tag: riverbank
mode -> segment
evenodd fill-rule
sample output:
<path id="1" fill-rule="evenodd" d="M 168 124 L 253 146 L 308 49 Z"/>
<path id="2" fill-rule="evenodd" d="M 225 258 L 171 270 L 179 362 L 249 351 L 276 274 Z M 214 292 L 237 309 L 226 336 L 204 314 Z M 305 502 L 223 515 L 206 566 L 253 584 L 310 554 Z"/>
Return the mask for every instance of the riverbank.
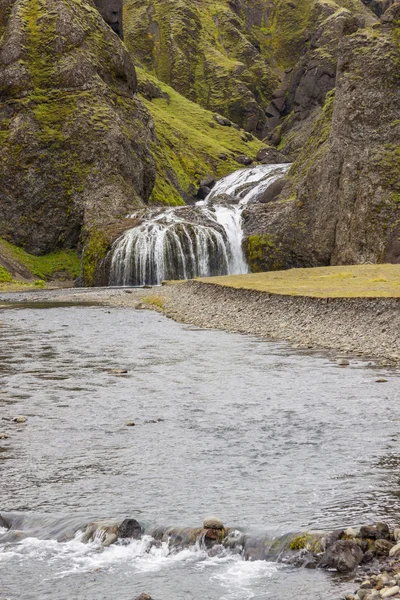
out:
<path id="1" fill-rule="evenodd" d="M 114 289 L 110 288 L 75 290 L 49 291 L 12 295 L 2 294 L 0 300 L 37 301 L 52 300 L 104 304 L 117 307 L 154 309 L 177 321 L 202 327 L 258 336 L 275 340 L 285 340 L 291 343 L 293 348 L 328 349 L 344 354 L 365 356 L 378 359 L 384 364 L 398 364 L 400 360 L 400 298 L 393 297 L 363 298 L 344 298 L 301 296 L 274 294 L 259 290 L 228 287 L 217 283 L 220 278 L 214 278 L 208 282 L 195 280 L 146 289 Z"/>

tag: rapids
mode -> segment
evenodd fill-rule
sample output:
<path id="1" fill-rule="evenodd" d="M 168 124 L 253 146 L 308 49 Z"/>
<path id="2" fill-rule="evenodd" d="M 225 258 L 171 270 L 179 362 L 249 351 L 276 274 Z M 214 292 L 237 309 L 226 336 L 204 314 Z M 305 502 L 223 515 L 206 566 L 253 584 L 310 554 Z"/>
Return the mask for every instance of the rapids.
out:
<path id="1" fill-rule="evenodd" d="M 241 169 L 220 180 L 215 186 L 205 201 L 201 201 L 194 207 L 183 207 L 160 209 L 149 209 L 145 215 L 136 213 L 129 218 L 140 218 L 140 224 L 125 232 L 114 244 L 111 251 L 111 263 L 109 284 L 113 286 L 130 285 L 160 284 L 164 279 L 187 279 L 229 274 L 244 274 L 248 272 L 248 268 L 242 247 L 243 236 L 241 212 L 249 202 L 256 202 L 262 193 L 275 181 L 284 176 L 291 165 L 282 165 L 262 165 L 247 169 Z"/>

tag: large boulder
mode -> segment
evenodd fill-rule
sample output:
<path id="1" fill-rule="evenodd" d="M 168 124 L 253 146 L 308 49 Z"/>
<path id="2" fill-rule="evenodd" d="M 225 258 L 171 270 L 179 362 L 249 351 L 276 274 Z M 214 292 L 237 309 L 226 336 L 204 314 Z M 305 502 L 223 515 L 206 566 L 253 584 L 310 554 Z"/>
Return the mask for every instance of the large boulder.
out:
<path id="1" fill-rule="evenodd" d="M 135 69 L 131 57 L 118 38 L 103 20 L 91 0 L 47 0 L 45 4 L 32 0 L 8 0 L 7 10 L 0 10 L 1 28 L 5 31 L 0 43 L 0 140 L 2 151 L 0 157 L 0 235 L 34 253 L 44 253 L 59 247 L 75 247 L 79 241 L 82 228 L 97 229 L 130 212 L 149 198 L 155 179 L 155 170 L 149 146 L 153 134 L 151 119 L 135 95 L 137 86 Z"/>
<path id="2" fill-rule="evenodd" d="M 360 565 L 363 558 L 363 553 L 359 546 L 355 542 L 347 540 L 339 540 L 329 547 L 321 558 L 320 566 L 324 568 L 335 569 L 339 572 L 344 573 L 352 571 Z"/>

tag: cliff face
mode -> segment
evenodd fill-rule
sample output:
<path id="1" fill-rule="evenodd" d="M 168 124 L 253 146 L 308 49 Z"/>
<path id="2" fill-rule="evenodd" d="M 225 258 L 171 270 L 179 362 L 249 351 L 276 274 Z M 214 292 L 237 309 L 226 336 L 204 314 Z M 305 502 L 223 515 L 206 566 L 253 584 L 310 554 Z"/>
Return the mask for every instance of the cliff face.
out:
<path id="1" fill-rule="evenodd" d="M 286 187 L 278 200 L 266 206 L 260 205 L 246 215 L 248 252 L 257 258 L 259 268 L 272 267 L 329 265 L 371 262 L 400 262 L 399 224 L 400 206 L 399 116 L 400 104 L 398 65 L 400 60 L 399 28 L 400 2 L 382 16 L 382 23 L 343 38 L 340 48 L 335 89 L 328 96 L 323 109 L 313 124 L 312 131 L 291 170 Z"/>
<path id="2" fill-rule="evenodd" d="M 3 7 L 1 14 L 4 33 L 0 43 L 0 165 L 0 235 L 34 253 L 44 253 L 59 247 L 76 247 L 83 227 L 91 230 L 120 217 L 149 199 L 155 179 L 154 162 L 148 146 L 153 136 L 152 122 L 142 103 L 134 96 L 137 85 L 135 69 L 130 56 L 117 37 L 104 22 L 91 2 L 77 2 L 73 0 L 16 0 Z"/>

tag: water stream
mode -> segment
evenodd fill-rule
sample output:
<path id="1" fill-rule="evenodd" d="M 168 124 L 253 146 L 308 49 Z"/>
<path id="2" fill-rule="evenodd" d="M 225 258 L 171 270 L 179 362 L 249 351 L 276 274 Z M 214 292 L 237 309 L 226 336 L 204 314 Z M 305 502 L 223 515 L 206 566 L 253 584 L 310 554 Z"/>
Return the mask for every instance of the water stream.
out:
<path id="1" fill-rule="evenodd" d="M 129 216 L 140 220 L 139 224 L 126 232 L 114 243 L 111 253 L 110 286 L 160 284 L 163 279 L 188 279 L 200 276 L 204 277 L 216 275 L 243 274 L 249 272 L 242 248 L 243 235 L 242 224 L 242 211 L 249 202 L 255 202 L 273 182 L 284 176 L 291 165 L 282 165 L 262 165 L 247 169 L 241 169 L 222 179 L 217 183 L 205 201 L 199 202 L 196 207 L 182 207 L 161 209 L 149 209 L 146 214 L 136 213 Z"/>
<path id="2" fill-rule="evenodd" d="M 0 530 L 0 599 L 102 600 L 108 599 L 131 600 L 145 590 L 157 600 L 220 600 L 340 598 L 354 586 L 329 573 L 294 568 L 266 560 L 243 561 L 243 557 L 227 550 L 212 555 L 199 545 L 172 552 L 165 543 L 154 547 L 151 537 L 103 548 L 95 541 L 84 545 L 80 532 L 90 520 L 101 518 L 120 520 L 128 516 L 137 518 L 148 532 L 155 524 L 200 526 L 205 515 L 217 513 L 226 524 L 269 538 L 311 528 L 331 529 L 380 519 L 397 520 L 399 512 L 399 446 L 398 373 L 354 358 L 347 369 L 338 368 L 335 355 L 293 351 L 286 344 L 270 343 L 249 337 L 179 325 L 154 312 L 96 307 L 55 306 L 44 310 L 38 307 L 2 311 L 0 387 L 1 427 L 10 437 L 0 441 L 0 513 L 20 519 L 15 538 Z M 127 368 L 128 374 L 120 377 L 108 371 L 113 368 Z M 11 420 L 23 413 L 29 420 L 20 426 Z M 385 384 L 374 383 L 382 375 L 388 380 Z M 132 419 L 136 427 L 125 426 Z"/>

